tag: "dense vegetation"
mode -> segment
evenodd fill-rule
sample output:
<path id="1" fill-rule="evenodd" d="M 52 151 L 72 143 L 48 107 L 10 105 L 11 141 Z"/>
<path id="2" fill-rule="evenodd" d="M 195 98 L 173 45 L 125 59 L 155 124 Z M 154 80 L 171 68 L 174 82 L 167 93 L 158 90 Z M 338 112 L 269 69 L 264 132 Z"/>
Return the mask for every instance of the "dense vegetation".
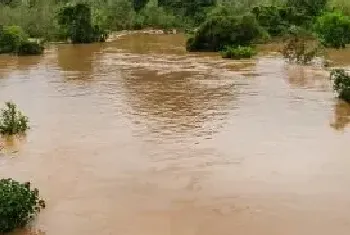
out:
<path id="1" fill-rule="evenodd" d="M 20 228 L 26 226 L 30 220 L 34 219 L 36 214 L 40 209 L 45 207 L 45 202 L 39 198 L 39 192 L 36 188 L 32 189 L 30 182 L 24 183 L 20 183 L 12 179 L 1 179 L 0 182 L 0 234 L 10 232 L 17 228 Z"/>
<path id="2" fill-rule="evenodd" d="M 39 43 L 29 42 L 28 37 L 21 27 L 17 26 L 0 26 L 0 53 L 13 53 L 22 55 L 37 54 L 41 54 L 43 51 L 43 46 Z"/>
<path id="3" fill-rule="evenodd" d="M 330 37 L 346 31 L 349 24 L 348 16 L 350 12 L 350 2 L 342 0 L 25 0 L 0 0 L 0 24 L 4 26 L 19 26 L 28 38 L 44 38 L 48 40 L 60 40 L 69 38 L 75 43 L 86 42 L 103 41 L 106 36 L 106 30 L 140 29 L 149 27 L 156 28 L 180 28 L 187 29 L 200 27 L 189 46 L 190 50 L 203 50 L 204 44 L 208 44 L 208 37 L 215 36 L 212 43 L 217 44 L 216 40 L 221 38 L 221 34 L 225 33 L 224 38 L 227 42 L 221 42 L 221 44 L 240 43 L 240 40 L 232 39 L 227 32 L 223 32 L 223 27 L 229 27 L 233 25 L 235 29 L 231 31 L 234 38 L 238 30 L 241 35 L 252 33 L 251 28 L 247 31 L 239 29 L 244 26 L 239 23 L 243 17 L 254 17 L 262 29 L 269 35 L 273 37 L 287 34 L 291 26 L 300 26 L 316 32 L 327 46 L 341 47 L 348 42 L 348 36 L 341 37 L 340 42 L 333 42 Z M 219 50 L 216 45 L 208 45 L 207 50 Z M 248 25 L 248 27 L 254 26 L 254 32 L 257 25 Z M 254 40 L 249 39 L 244 44 Z M 204 39 L 203 44 L 200 39 Z"/>
<path id="4" fill-rule="evenodd" d="M 340 12 L 328 12 L 321 16 L 317 18 L 315 26 L 316 31 L 320 37 L 320 38 L 325 45 L 329 47 L 340 48 L 340 47 L 344 48 L 346 44 L 350 43 L 350 17 L 344 15 Z"/>
<path id="5" fill-rule="evenodd" d="M 262 3 L 257 1 L 252 5 L 254 6 L 251 11 L 238 6 L 232 1 L 226 1 L 212 11 L 194 34 L 188 41 L 187 48 L 191 51 L 218 51 L 228 46 L 232 48 L 236 48 L 240 46 L 245 46 L 269 38 L 288 38 L 285 51 L 285 55 L 292 55 L 298 62 L 309 62 L 316 53 L 319 46 L 316 42 L 317 47 L 310 50 L 306 49 L 312 35 L 314 41 L 319 41 L 324 46 L 338 48 L 343 47 L 350 42 L 350 19 L 346 12 L 339 8 L 338 10 L 334 1 L 320 0 L 282 0 Z M 304 32 L 296 36 L 295 32 Z M 300 50 L 295 47 L 301 46 Z M 305 39 L 301 37 L 308 35 Z M 301 55 L 302 51 L 306 53 Z"/>
<path id="6" fill-rule="evenodd" d="M 21 27 L 30 38 L 44 38 L 48 40 L 60 40 L 68 36 L 72 36 L 74 29 L 73 25 L 77 23 L 83 26 L 76 30 L 91 35 L 91 27 L 87 26 L 89 23 L 95 30 L 113 30 L 136 29 L 149 27 L 158 28 L 168 28 L 172 27 L 181 28 L 190 28 L 198 25 L 206 19 L 208 13 L 215 7 L 216 0 L 28 0 L 24 1 L 20 0 L 0 0 L 0 24 L 7 26 L 17 25 Z M 85 8 L 74 18 L 74 15 L 65 18 L 66 22 L 62 22 L 62 15 L 68 15 L 73 12 L 78 3 L 81 9 L 84 4 Z M 77 16 L 80 14 L 86 15 L 84 16 Z M 91 23 L 88 22 L 90 17 Z"/>
<path id="7" fill-rule="evenodd" d="M 0 116 L 0 134 L 5 135 L 12 135 L 24 133 L 28 128 L 29 130 L 28 122 L 28 118 L 21 113 L 21 112 L 17 110 L 17 105 L 11 102 L 6 102 L 5 104 L 5 108 L 1 109 Z"/>

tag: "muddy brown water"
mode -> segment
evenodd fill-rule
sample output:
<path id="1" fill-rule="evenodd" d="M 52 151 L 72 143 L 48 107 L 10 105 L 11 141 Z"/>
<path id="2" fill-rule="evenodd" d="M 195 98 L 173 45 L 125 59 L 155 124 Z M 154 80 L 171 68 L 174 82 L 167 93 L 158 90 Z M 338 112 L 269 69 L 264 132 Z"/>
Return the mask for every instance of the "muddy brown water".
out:
<path id="1" fill-rule="evenodd" d="M 38 234 L 55 235 L 212 235 L 216 234 L 225 235 L 346 235 L 350 234 L 350 107 L 335 98 L 327 72 L 316 66 L 300 67 L 286 64 L 278 55 L 269 54 L 270 48 L 257 58 L 247 61 L 227 61 L 214 54 L 187 54 L 184 49 L 184 37 L 180 35 L 130 35 L 111 43 L 87 45 L 52 45 L 42 57 L 0 57 L 0 101 L 14 100 L 30 118 L 32 127 L 25 137 L 4 141 L 6 146 L 0 157 L 0 177 L 12 177 L 21 181 L 31 180 L 47 201 L 47 209 L 43 210 L 33 225 Z M 330 56 L 343 66 L 350 64 L 350 50 L 330 52 Z M 20 235 L 29 233 L 19 230 Z"/>

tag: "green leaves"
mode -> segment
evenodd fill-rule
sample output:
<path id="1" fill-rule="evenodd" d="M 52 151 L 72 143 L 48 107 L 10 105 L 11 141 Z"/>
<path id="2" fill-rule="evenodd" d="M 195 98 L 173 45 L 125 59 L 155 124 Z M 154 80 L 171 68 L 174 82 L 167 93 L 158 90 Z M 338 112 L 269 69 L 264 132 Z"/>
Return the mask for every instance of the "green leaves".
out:
<path id="1" fill-rule="evenodd" d="M 0 134 L 14 135 L 17 134 L 24 133 L 28 128 L 29 130 L 28 122 L 28 118 L 21 113 L 21 112 L 17 110 L 17 105 L 11 102 L 6 102 L 5 104 L 5 108 L 1 110 L 0 123 Z"/>
<path id="2" fill-rule="evenodd" d="M 257 54 L 257 52 L 254 48 L 250 47 L 245 47 L 237 46 L 239 47 L 226 46 L 222 52 L 221 53 L 222 57 L 225 58 L 237 59 L 246 58 L 250 58 Z"/>
<path id="3" fill-rule="evenodd" d="M 315 29 L 321 39 L 325 45 L 325 46 L 337 48 L 344 48 L 346 44 L 350 43 L 350 17 L 344 15 L 340 12 L 329 12 L 317 18 L 315 26 Z"/>
<path id="4" fill-rule="evenodd" d="M 40 209 L 45 207 L 45 202 L 39 198 L 39 192 L 36 188 L 32 189 L 30 183 L 20 183 L 12 179 L 1 179 L 0 182 L 0 233 L 10 232 L 17 228 L 20 228 L 26 225 L 30 220 L 34 218 L 37 213 Z"/>

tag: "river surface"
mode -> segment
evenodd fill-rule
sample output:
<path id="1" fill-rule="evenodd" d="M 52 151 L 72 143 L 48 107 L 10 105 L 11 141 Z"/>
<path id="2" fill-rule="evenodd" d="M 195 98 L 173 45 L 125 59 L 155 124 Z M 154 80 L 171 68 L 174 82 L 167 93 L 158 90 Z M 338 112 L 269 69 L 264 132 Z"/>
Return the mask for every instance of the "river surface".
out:
<path id="1" fill-rule="evenodd" d="M 184 48 L 185 38 L 181 35 L 129 35 L 111 43 L 86 45 L 51 45 L 42 57 L 20 57 L 0 56 L 0 101 L 13 100 L 30 118 L 31 127 L 26 137 L 4 140 L 5 148 L 0 155 L 0 178 L 12 177 L 20 181 L 31 181 L 39 190 L 48 203 L 33 225 L 38 234 L 53 235 L 296 235 L 350 235 L 350 106 L 335 98 L 328 72 L 317 66 L 301 67 L 287 64 L 281 57 L 266 50 L 257 58 L 246 61 L 223 60 L 217 54 L 187 54 Z M 350 50 L 329 52 L 340 66 L 350 65 Z M 21 235 L 28 233 L 20 230 Z"/>

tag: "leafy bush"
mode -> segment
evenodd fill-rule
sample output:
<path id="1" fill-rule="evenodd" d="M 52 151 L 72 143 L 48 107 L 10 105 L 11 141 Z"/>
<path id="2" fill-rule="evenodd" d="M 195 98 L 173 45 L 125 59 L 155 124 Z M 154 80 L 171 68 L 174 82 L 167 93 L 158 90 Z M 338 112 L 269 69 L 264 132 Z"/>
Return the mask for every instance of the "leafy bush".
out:
<path id="1" fill-rule="evenodd" d="M 222 57 L 225 58 L 239 59 L 244 58 L 250 58 L 257 54 L 257 52 L 254 48 L 250 47 L 245 47 L 237 46 L 239 47 L 226 46 L 222 52 L 221 53 Z"/>
<path id="2" fill-rule="evenodd" d="M 325 45 L 325 46 L 337 48 L 344 48 L 346 44 L 350 43 L 350 17 L 346 16 L 339 12 L 329 12 L 317 18 L 317 20 L 315 25 L 315 29 L 321 39 Z"/>
<path id="3" fill-rule="evenodd" d="M 347 73 L 342 69 L 336 69 L 331 72 L 331 79 L 335 80 L 334 81 L 334 86 L 333 84 L 334 89 L 338 94 L 339 98 L 340 98 L 348 102 L 350 102 L 350 75 Z"/>
<path id="4" fill-rule="evenodd" d="M 263 30 L 259 25 L 254 16 L 250 15 L 246 15 L 244 16 L 239 16 L 235 17 L 223 16 L 225 17 L 214 16 L 209 19 L 201 25 L 197 32 L 195 33 L 194 37 L 189 39 L 187 43 L 187 50 L 192 51 L 212 51 L 214 52 L 222 50 L 226 45 L 231 45 L 235 46 L 242 45 L 247 45 L 251 44 L 255 40 L 261 38 L 263 34 Z"/>
<path id="5" fill-rule="evenodd" d="M 23 184 L 16 181 L 12 179 L 1 179 L 0 182 L 0 233 L 4 233 L 13 231 L 14 229 L 19 228 L 26 226 L 28 222 L 34 218 L 36 214 L 40 209 L 45 207 L 45 202 L 39 198 L 39 193 L 38 189 L 31 189 L 31 186 L 29 182 Z"/>
<path id="6" fill-rule="evenodd" d="M 5 53 L 18 52 L 19 48 L 23 42 L 27 41 L 27 37 L 21 27 L 17 26 L 3 26 L 5 27 L 0 27 L 0 53 Z"/>
<path id="7" fill-rule="evenodd" d="M 17 110 L 17 105 L 11 102 L 6 102 L 5 104 L 5 108 L 1 110 L 0 123 L 0 134 L 5 134 L 12 135 L 16 134 L 23 133 L 28 129 L 29 129 L 28 122 L 28 118 L 21 113 L 21 112 Z"/>

